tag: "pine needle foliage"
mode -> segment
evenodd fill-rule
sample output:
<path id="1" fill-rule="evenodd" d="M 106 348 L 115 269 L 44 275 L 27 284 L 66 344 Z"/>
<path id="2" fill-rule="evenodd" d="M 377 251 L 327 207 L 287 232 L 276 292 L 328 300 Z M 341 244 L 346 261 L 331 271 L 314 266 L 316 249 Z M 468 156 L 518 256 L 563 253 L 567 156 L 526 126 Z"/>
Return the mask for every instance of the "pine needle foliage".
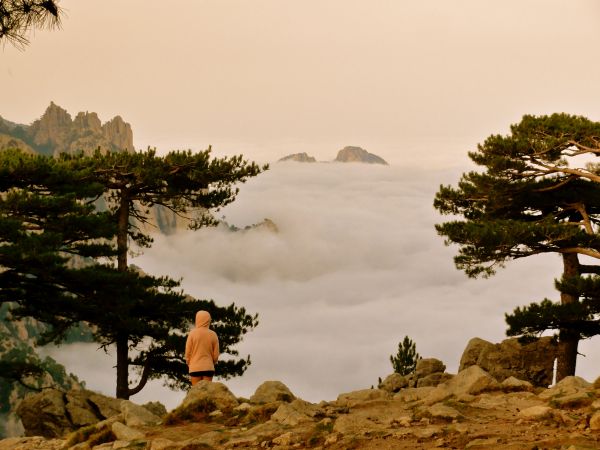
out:
<path id="1" fill-rule="evenodd" d="M 406 335 L 401 343 L 398 344 L 398 349 L 396 354 L 390 356 L 390 361 L 395 372 L 403 376 L 409 375 L 415 371 L 417 363 L 420 358 L 419 354 L 416 351 L 416 344 Z"/>
<path id="2" fill-rule="evenodd" d="M 0 43 L 7 41 L 19 48 L 25 47 L 29 42 L 28 35 L 36 29 L 54 29 L 60 27 L 63 12 L 57 0 L 0 0 Z"/>
<path id="3" fill-rule="evenodd" d="M 187 219 L 191 229 L 217 224 L 212 213 L 235 199 L 239 184 L 267 169 L 238 157 L 213 158 L 208 150 L 200 153 L 174 152 L 158 157 L 154 151 L 64 155 L 57 158 L 31 155 L 15 150 L 0 151 L 0 267 L 0 302 L 16 302 L 13 317 L 32 317 L 49 325 L 38 343 L 61 343 L 72 329 L 82 322 L 92 325 L 95 340 L 104 348 L 115 345 L 117 350 L 117 398 L 128 398 L 141 390 L 150 379 L 161 379 L 172 389 L 188 388 L 187 367 L 184 360 L 185 337 L 198 310 L 209 310 L 213 319 L 212 326 L 220 337 L 221 351 L 230 356 L 217 363 L 217 374 L 224 378 L 241 375 L 250 363 L 250 357 L 240 358 L 235 347 L 247 332 L 258 324 L 257 316 L 234 304 L 219 306 L 212 300 L 193 299 L 181 290 L 179 281 L 166 276 L 150 276 L 128 265 L 132 242 L 140 248 L 152 246 L 152 236 L 141 225 L 150 222 L 151 207 L 159 205 Z M 37 369 L 26 366 L 13 368 L 25 376 Z M 137 385 L 130 386 L 131 372 L 138 374 Z"/>
<path id="4" fill-rule="evenodd" d="M 437 233 L 444 237 L 447 245 L 459 245 L 454 260 L 457 268 L 471 277 L 489 277 L 511 260 L 547 253 L 559 254 L 563 261 L 563 281 L 556 284 L 560 292 L 560 304 L 547 300 L 517 309 L 506 317 L 509 327 L 508 334 L 532 337 L 550 329 L 559 330 L 560 352 L 558 362 L 558 379 L 574 374 L 578 341 L 594 332 L 597 310 L 591 297 L 582 290 L 567 289 L 567 279 L 579 284 L 587 281 L 578 279 L 589 274 L 588 281 L 594 281 L 600 270 L 597 264 L 585 265 L 578 260 L 581 255 L 600 260 L 600 172 L 598 163 L 583 161 L 600 157 L 600 124 L 579 116 L 555 114 L 548 116 L 524 116 L 520 123 L 511 126 L 509 136 L 492 135 L 468 155 L 483 170 L 464 173 L 456 187 L 441 185 L 433 204 L 441 214 L 453 216 L 449 221 L 436 225 Z M 585 301 L 579 303 L 580 295 Z"/>

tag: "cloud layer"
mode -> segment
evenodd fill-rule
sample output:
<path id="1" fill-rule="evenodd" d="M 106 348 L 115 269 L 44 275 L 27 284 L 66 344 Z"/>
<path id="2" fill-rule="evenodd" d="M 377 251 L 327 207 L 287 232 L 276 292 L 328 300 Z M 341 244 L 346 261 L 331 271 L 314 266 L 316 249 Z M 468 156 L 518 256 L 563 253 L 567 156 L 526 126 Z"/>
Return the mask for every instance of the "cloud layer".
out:
<path id="1" fill-rule="evenodd" d="M 504 338 L 504 314 L 515 307 L 547 297 L 556 298 L 552 280 L 560 274 L 560 260 L 552 255 L 513 262 L 496 276 L 487 280 L 473 280 L 456 270 L 451 259 L 456 249 L 445 247 L 441 238 L 435 234 L 434 224 L 443 220 L 432 207 L 433 196 L 441 183 L 456 183 L 462 170 L 427 170 L 396 166 L 385 167 L 354 164 L 314 164 L 282 163 L 243 186 L 237 200 L 221 212 L 229 222 L 242 227 L 269 218 L 279 226 L 279 234 L 262 229 L 233 233 L 218 228 L 158 237 L 153 248 L 133 261 L 148 272 L 182 277 L 185 290 L 198 298 L 212 298 L 223 305 L 233 302 L 259 314 L 260 324 L 239 347 L 241 354 L 251 354 L 252 364 L 244 376 L 227 382 L 235 394 L 248 397 L 263 380 L 282 380 L 300 397 L 313 401 L 335 398 L 339 392 L 369 387 L 393 371 L 388 358 L 406 334 L 414 340 L 421 356 L 443 359 L 451 373 L 456 371 L 465 344 L 474 336 L 497 342 Z M 79 356 L 67 362 L 68 367 L 88 381 L 88 386 L 112 394 L 114 377 L 110 362 L 97 352 L 96 362 L 83 364 Z M 173 408 L 184 394 L 168 392 L 154 385 L 133 399 L 140 402 L 158 398 Z M 600 374 L 594 371 L 592 362 L 600 357 L 587 340 L 580 348 L 589 358 L 579 358 L 579 374 L 591 380 Z"/>

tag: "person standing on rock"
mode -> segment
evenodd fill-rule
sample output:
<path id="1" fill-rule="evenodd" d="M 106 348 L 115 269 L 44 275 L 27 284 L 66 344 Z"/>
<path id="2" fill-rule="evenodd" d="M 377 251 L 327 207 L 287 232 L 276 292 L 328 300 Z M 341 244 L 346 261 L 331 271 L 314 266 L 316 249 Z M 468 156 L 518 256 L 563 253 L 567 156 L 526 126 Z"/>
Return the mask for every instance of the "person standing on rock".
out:
<path id="1" fill-rule="evenodd" d="M 201 310 L 196 313 L 195 322 L 196 327 L 189 333 L 186 342 L 185 357 L 188 368 L 192 386 L 202 380 L 211 381 L 215 373 L 215 365 L 219 356 L 219 341 L 215 332 L 209 328 L 211 320 L 210 314 L 206 311 Z"/>

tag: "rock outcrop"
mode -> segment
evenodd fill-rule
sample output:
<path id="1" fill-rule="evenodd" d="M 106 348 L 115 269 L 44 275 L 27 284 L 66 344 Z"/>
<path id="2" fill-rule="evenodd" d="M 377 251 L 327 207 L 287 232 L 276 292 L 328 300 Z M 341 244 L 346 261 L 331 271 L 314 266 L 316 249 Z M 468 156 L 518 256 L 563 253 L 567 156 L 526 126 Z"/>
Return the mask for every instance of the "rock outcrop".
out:
<path id="1" fill-rule="evenodd" d="M 22 140 L 7 134 L 0 134 L 0 150 L 10 149 L 14 149 L 16 148 L 21 150 L 26 153 L 32 154 L 36 154 L 36 151 L 30 146 Z"/>
<path id="2" fill-rule="evenodd" d="M 305 152 L 301 152 L 303 153 L 297 153 L 288 155 L 278 160 L 280 161 L 277 162 L 282 162 L 289 161 L 305 163 L 313 163 L 317 161 L 314 157 L 310 156 Z"/>
<path id="3" fill-rule="evenodd" d="M 386 165 L 388 164 L 385 160 L 378 156 L 374 154 L 368 152 L 360 147 L 352 146 L 347 146 L 338 152 L 335 162 L 358 162 L 372 164 L 381 164 Z"/>
<path id="4" fill-rule="evenodd" d="M 84 427 L 93 426 L 107 420 L 111 423 L 118 420 L 128 427 L 136 427 L 152 425 L 157 425 L 161 419 L 147 409 L 126 400 L 121 400 L 109 397 L 88 390 L 78 390 L 66 392 L 55 389 L 46 389 L 41 392 L 26 396 L 16 410 L 22 421 L 26 436 L 42 436 L 48 438 L 56 438 Z"/>
<path id="5" fill-rule="evenodd" d="M 49 357 L 41 358 L 38 354 L 34 343 L 37 336 L 45 330 L 45 326 L 29 317 L 19 320 L 13 320 L 11 310 L 13 306 L 9 303 L 5 303 L 0 306 L 0 359 L 5 363 L 42 365 L 45 369 L 45 373 L 39 377 L 29 376 L 23 380 L 25 384 L 37 389 L 55 387 L 67 390 L 83 389 L 83 385 L 75 376 L 66 372 L 64 367 Z M 32 391 L 20 383 L 0 377 L 0 437 L 17 436 L 23 433 L 23 425 L 15 412 L 23 398 Z"/>
<path id="6" fill-rule="evenodd" d="M 459 372 L 472 365 L 477 365 L 487 371 L 498 380 L 502 381 L 512 376 L 518 379 L 528 381 L 536 386 L 546 387 L 552 383 L 554 361 L 558 350 L 557 345 L 552 337 L 544 337 L 527 344 L 520 344 L 517 338 L 507 339 L 498 344 L 494 344 L 479 338 L 471 339 L 464 351 L 460 361 Z"/>
<path id="7" fill-rule="evenodd" d="M 48 155 L 56 155 L 60 153 L 71 153 L 81 151 L 88 154 L 99 148 L 104 151 L 134 151 L 132 128 L 118 115 L 103 125 L 95 112 L 79 112 L 73 120 L 66 110 L 52 102 L 41 117 L 30 125 L 20 125 L 7 121 L 3 121 L 0 127 L 0 133 L 7 135 L 20 140 L 37 152 Z"/>
<path id="8" fill-rule="evenodd" d="M 143 448 L 153 450 L 186 450 L 199 448 L 244 449 L 363 449 L 462 448 L 466 449 L 531 448 L 582 449 L 600 448 L 600 383 L 589 383 L 577 377 L 567 377 L 551 389 L 537 388 L 533 393 L 529 383 L 510 380 L 511 392 L 504 391 L 501 383 L 478 366 L 470 366 L 450 380 L 435 387 L 404 388 L 394 395 L 379 389 L 366 389 L 339 395 L 337 400 L 315 404 L 299 399 L 256 404 L 242 403 L 221 383 L 205 383 L 192 389 L 180 407 L 178 416 L 171 412 L 158 424 L 153 416 L 146 420 L 133 421 L 123 411 L 127 402 L 121 402 L 121 412 L 111 418 L 80 429 L 60 439 L 44 439 L 40 437 L 13 438 L 0 441 L 0 450 L 47 450 L 70 449 L 114 450 L 122 448 Z M 282 382 L 268 382 L 263 388 L 281 390 Z M 438 363 L 424 365 L 431 369 L 439 370 Z M 212 395 L 224 400 L 209 401 Z"/>
<path id="9" fill-rule="evenodd" d="M 286 385 L 279 381 L 266 381 L 259 386 L 251 397 L 250 402 L 255 404 L 278 402 L 291 402 L 296 399 L 296 398 Z"/>
<path id="10" fill-rule="evenodd" d="M 436 386 L 451 379 L 454 376 L 445 372 L 446 367 L 441 360 L 433 358 L 422 358 L 417 361 L 415 371 L 411 374 L 404 376 L 397 373 L 392 374 L 387 377 L 379 384 L 378 388 L 389 392 L 394 393 L 405 387 L 421 387 Z"/>

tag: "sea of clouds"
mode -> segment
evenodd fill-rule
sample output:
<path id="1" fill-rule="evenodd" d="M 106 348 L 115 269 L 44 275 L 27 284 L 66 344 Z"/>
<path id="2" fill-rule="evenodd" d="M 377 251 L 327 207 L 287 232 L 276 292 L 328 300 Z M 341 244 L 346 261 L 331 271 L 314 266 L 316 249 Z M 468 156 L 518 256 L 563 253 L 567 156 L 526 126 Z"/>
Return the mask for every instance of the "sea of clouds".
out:
<path id="1" fill-rule="evenodd" d="M 552 282 L 561 272 L 561 259 L 553 254 L 512 262 L 491 279 L 469 279 L 455 268 L 452 258 L 457 248 L 444 246 L 443 239 L 436 234 L 434 224 L 446 220 L 433 209 L 433 198 L 440 184 L 455 184 L 466 167 L 427 169 L 400 165 L 388 166 L 329 163 L 308 164 L 275 163 L 270 170 L 243 184 L 237 200 L 217 214 L 241 228 L 270 218 L 280 230 L 276 233 L 262 227 L 234 234 L 220 227 L 156 237 L 154 246 L 132 261 L 150 273 L 182 277 L 184 290 L 197 298 L 211 298 L 224 305 L 234 302 L 259 316 L 260 325 L 238 346 L 241 355 L 251 354 L 252 364 L 244 376 L 225 382 L 236 395 L 247 397 L 265 380 L 281 380 L 298 396 L 310 401 L 333 400 L 342 392 L 370 387 L 393 371 L 389 359 L 405 335 L 413 339 L 421 356 L 442 359 L 450 372 L 456 372 L 462 352 L 470 338 L 477 336 L 495 342 L 505 339 L 504 314 L 521 305 L 547 297 L 557 299 Z M 114 395 L 114 356 L 85 343 L 52 349 L 48 352 L 86 382 L 88 388 Z M 169 391 L 156 381 L 131 399 L 139 403 L 158 399 L 171 409 L 179 404 L 185 393 Z M 578 359 L 578 374 L 592 381 L 599 374 L 600 353 L 589 340 L 580 344 L 580 351 L 588 356 Z"/>

